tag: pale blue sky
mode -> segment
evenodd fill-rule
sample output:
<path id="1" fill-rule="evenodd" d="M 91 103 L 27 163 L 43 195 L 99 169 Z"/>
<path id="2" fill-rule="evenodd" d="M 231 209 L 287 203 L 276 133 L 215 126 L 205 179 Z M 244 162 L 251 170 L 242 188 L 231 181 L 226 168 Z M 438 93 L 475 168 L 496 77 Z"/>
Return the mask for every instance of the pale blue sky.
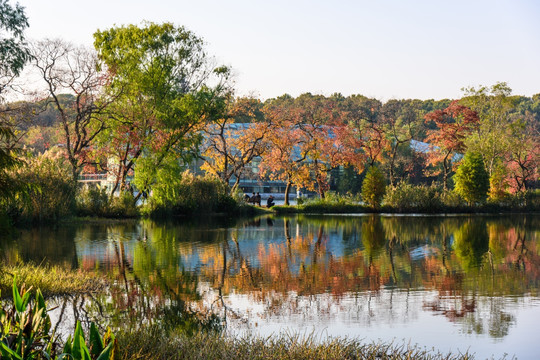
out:
<path id="1" fill-rule="evenodd" d="M 144 20 L 159 22 L 166 21 L 185 26 L 207 41 L 207 50 L 221 63 L 231 66 L 235 70 L 238 93 L 244 95 L 252 93 L 264 99 L 287 93 L 295 96 L 307 91 L 328 95 L 338 91 L 345 95 L 360 94 L 384 100 L 395 98 L 459 98 L 463 86 L 489 85 L 505 80 L 516 94 L 529 96 L 540 92 L 540 0 L 458 0 L 450 1 L 426 0 L 290 1 L 222 0 L 181 1 L 101 0 L 84 1 L 62 0 L 19 0 L 31 20 L 27 36 L 32 38 L 59 37 L 81 44 L 92 45 L 94 30 L 131 23 L 139 24 Z"/>

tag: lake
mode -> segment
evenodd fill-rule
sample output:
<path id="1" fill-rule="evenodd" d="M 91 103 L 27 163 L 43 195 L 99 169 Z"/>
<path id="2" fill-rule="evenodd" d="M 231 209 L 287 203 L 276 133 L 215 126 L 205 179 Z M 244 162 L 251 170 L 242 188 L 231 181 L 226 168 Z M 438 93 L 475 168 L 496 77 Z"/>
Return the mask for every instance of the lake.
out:
<path id="1" fill-rule="evenodd" d="M 288 217 L 271 216 L 240 220 L 205 218 L 189 221 L 154 222 L 147 220 L 104 224 L 94 223 L 22 230 L 13 236 L 0 238 L 0 251 L 4 263 L 26 262 L 60 264 L 73 268 L 103 272 L 113 279 L 115 284 L 108 294 L 86 298 L 54 299 L 60 308 L 69 302 L 71 309 L 66 319 L 85 317 L 99 320 L 113 326 L 135 327 L 148 322 L 159 321 L 188 329 L 216 326 L 234 334 L 254 333 L 266 336 L 282 332 L 297 333 L 323 340 L 329 336 L 354 337 L 368 342 L 377 341 L 418 344 L 429 349 L 474 353 L 478 359 L 502 357 L 505 353 L 523 359 L 537 359 L 540 348 L 537 331 L 540 318 L 540 215 L 400 216 L 384 215 L 300 215 Z"/>

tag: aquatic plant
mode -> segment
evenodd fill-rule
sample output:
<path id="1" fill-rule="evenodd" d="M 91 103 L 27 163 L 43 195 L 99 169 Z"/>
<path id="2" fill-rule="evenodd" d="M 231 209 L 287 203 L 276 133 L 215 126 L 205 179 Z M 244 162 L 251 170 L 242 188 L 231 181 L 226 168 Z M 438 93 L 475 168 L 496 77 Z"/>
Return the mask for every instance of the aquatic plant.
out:
<path id="1" fill-rule="evenodd" d="M 40 290 L 36 290 L 34 298 L 31 298 L 31 288 L 27 289 L 23 285 L 19 291 L 15 276 L 12 286 L 13 299 L 11 303 L 5 304 L 0 308 L 0 358 L 11 360 L 46 359 L 101 360 L 113 359 L 116 342 L 114 335 L 108 330 L 102 338 L 95 324 L 91 322 L 88 343 L 86 340 L 79 320 L 73 335 L 69 337 L 65 344 L 61 347 L 54 332 L 51 332 L 51 322 L 43 295 Z"/>

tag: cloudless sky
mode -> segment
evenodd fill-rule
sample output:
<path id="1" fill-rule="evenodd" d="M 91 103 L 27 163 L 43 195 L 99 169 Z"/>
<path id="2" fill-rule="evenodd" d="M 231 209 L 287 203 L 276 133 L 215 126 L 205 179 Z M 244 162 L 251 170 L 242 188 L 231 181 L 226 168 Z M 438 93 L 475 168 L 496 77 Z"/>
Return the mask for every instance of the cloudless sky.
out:
<path id="1" fill-rule="evenodd" d="M 185 26 L 207 42 L 207 50 L 218 62 L 233 67 L 239 96 L 253 94 L 264 99 L 288 93 L 294 96 L 307 92 L 329 95 L 337 91 L 345 95 L 361 94 L 383 100 L 409 98 L 429 99 L 460 98 L 462 87 L 494 84 L 499 81 L 506 81 L 516 94 L 530 96 L 540 92 L 540 0 L 349 0 L 320 1 L 316 0 L 276 0 L 270 1 L 248 0 L 152 0 L 94 0 L 90 1 L 58 0 L 19 0 L 29 18 L 28 38 L 35 39 L 59 37 L 80 44 L 91 46 L 96 29 L 105 30 L 115 25 L 140 24 L 144 21 L 167 22 Z"/>

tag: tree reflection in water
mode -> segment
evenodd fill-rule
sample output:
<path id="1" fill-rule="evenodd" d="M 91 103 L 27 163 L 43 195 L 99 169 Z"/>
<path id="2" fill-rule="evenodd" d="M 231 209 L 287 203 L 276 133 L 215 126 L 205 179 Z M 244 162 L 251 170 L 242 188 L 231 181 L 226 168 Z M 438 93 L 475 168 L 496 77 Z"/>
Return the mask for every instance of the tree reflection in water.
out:
<path id="1" fill-rule="evenodd" d="M 464 333 L 486 334 L 494 338 L 503 338 L 517 321 L 508 306 L 510 297 L 515 302 L 532 295 L 537 298 L 540 285 L 540 216 L 490 217 L 477 216 L 431 217 L 391 216 L 299 216 L 258 218 L 244 221 L 215 224 L 209 221 L 192 224 L 142 222 L 138 223 L 87 227 L 81 226 L 68 232 L 74 234 L 70 245 L 61 245 L 65 249 L 76 249 L 79 267 L 106 272 L 115 282 L 109 293 L 93 299 L 76 300 L 78 317 L 99 318 L 116 327 L 136 328 L 144 324 L 157 324 L 175 331 L 193 332 L 202 329 L 220 329 L 225 326 L 247 326 L 259 321 L 282 320 L 286 322 L 325 324 L 337 321 L 363 326 L 409 322 L 425 312 L 444 317 L 461 328 Z M 9 258 L 18 258 L 17 246 L 5 251 Z M 34 257 L 25 249 L 24 258 Z M 65 256 L 73 258 L 73 252 L 67 251 Z"/>

